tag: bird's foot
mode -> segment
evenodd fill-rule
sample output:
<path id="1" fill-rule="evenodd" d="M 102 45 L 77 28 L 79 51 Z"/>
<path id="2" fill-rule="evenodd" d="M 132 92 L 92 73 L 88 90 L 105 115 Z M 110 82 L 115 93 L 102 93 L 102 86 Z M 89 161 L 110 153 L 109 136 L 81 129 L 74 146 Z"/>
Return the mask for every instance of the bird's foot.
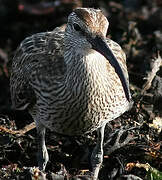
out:
<path id="1" fill-rule="evenodd" d="M 92 180 L 98 180 L 98 176 L 100 169 L 101 165 L 97 165 L 95 168 L 94 166 L 92 170 L 93 174 Z"/>
<path id="2" fill-rule="evenodd" d="M 44 171 L 46 167 L 46 165 L 49 159 L 49 157 L 46 147 L 44 148 L 42 149 L 44 150 L 40 149 L 38 151 L 38 155 L 37 156 L 39 169 Z"/>
<path id="3" fill-rule="evenodd" d="M 98 179 L 98 175 L 103 161 L 103 152 L 96 152 L 95 148 L 94 150 L 91 157 L 91 161 L 93 176 L 93 180 L 97 180 Z"/>
<path id="4" fill-rule="evenodd" d="M 133 127 L 128 129 L 122 128 L 114 132 L 110 135 L 109 139 L 105 144 L 104 146 L 105 154 L 110 154 L 116 150 L 126 145 L 131 141 L 137 138 L 133 136 L 133 133 L 130 133 L 131 130 L 136 129 Z M 123 138 L 124 133 L 126 133 L 129 132 L 128 135 L 126 136 L 124 140 L 121 141 L 122 136 Z M 114 144 L 110 146 L 111 142 L 111 140 L 112 142 L 115 136 L 116 138 Z"/>

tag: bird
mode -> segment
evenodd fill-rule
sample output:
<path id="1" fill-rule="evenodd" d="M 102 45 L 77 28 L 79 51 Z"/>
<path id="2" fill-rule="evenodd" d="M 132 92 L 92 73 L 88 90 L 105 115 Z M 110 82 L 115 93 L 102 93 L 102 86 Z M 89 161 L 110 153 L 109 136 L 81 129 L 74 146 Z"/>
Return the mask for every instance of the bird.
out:
<path id="1" fill-rule="evenodd" d="M 132 99 L 129 86 L 129 80 L 126 62 L 126 55 L 118 43 L 106 37 L 109 24 L 109 22 L 100 9 L 88 8 L 82 8 L 80 7 L 73 10 L 68 17 L 66 27 L 57 27 L 53 30 L 48 32 L 43 32 L 37 33 L 26 38 L 21 42 L 15 53 L 12 63 L 10 82 L 10 87 L 12 104 L 15 109 L 20 110 L 27 109 L 31 115 L 36 125 L 38 146 L 38 165 L 40 170 L 44 171 L 49 158 L 45 142 L 45 130 L 49 129 L 54 132 L 64 135 L 75 136 L 86 134 L 90 132 L 97 131 L 97 143 L 91 155 L 91 166 L 93 176 L 93 180 L 97 180 L 98 176 L 103 160 L 103 148 L 104 132 L 106 124 L 120 116 L 132 107 Z"/>

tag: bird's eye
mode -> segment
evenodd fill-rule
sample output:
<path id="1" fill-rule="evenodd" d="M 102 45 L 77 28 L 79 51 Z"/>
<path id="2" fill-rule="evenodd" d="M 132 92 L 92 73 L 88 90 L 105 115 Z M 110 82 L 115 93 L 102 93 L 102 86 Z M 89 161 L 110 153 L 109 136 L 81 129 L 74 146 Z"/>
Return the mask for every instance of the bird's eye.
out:
<path id="1" fill-rule="evenodd" d="M 81 31 L 81 28 L 78 24 L 74 23 L 73 26 L 76 31 Z"/>

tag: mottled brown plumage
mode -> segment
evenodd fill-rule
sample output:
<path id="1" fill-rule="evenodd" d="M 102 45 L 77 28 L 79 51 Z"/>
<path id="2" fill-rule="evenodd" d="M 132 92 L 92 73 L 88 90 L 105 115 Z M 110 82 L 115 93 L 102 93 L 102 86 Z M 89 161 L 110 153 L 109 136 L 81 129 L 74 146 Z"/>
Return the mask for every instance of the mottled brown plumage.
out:
<path id="1" fill-rule="evenodd" d="M 10 82 L 11 86 L 11 95 L 13 106 L 17 109 L 23 109 L 27 108 L 29 112 L 32 116 L 36 124 L 38 135 L 38 164 L 40 168 L 44 170 L 48 159 L 48 155 L 45 143 L 45 128 L 48 128 L 58 133 L 72 136 L 84 134 L 96 130 L 98 131 L 98 142 L 91 156 L 92 169 L 94 174 L 93 179 L 97 179 L 99 170 L 102 163 L 103 155 L 103 141 L 105 124 L 118 117 L 130 108 L 131 101 L 125 55 L 120 46 L 112 40 L 106 38 L 106 33 L 108 26 L 108 22 L 105 16 L 98 10 L 87 8 L 77 8 L 69 15 L 66 29 L 58 28 L 51 32 L 39 33 L 25 39 L 20 45 L 13 60 L 11 78 Z"/>
<path id="2" fill-rule="evenodd" d="M 94 19 L 93 12 L 89 12 L 84 10 L 85 9 L 75 9 L 74 11 L 79 18 L 80 19 L 90 28 L 93 33 L 102 34 L 102 33 L 106 36 L 107 31 L 107 27 L 109 23 L 108 22 L 106 18 L 99 9 L 98 12 L 99 13 L 97 13 L 95 18 L 96 18 L 95 22 Z"/>

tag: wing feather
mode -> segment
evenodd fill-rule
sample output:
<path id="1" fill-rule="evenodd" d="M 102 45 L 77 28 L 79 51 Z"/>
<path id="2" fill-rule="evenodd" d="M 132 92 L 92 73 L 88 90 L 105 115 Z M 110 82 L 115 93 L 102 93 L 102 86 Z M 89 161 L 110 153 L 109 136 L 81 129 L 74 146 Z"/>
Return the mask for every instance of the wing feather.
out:
<path id="1" fill-rule="evenodd" d="M 36 99 L 35 90 L 32 86 L 32 83 L 33 85 L 36 77 L 37 79 L 39 75 L 40 76 L 51 77 L 54 75 L 56 76 L 61 74 L 63 70 L 62 71 L 61 67 L 65 67 L 62 65 L 64 62 L 63 57 L 60 57 L 60 51 L 63 51 L 63 41 L 64 33 L 61 29 L 57 28 L 54 31 L 50 32 L 46 32 L 38 33 L 24 39 L 18 48 L 13 59 L 12 66 L 10 81 L 11 97 L 13 108 L 17 109 L 22 110 L 35 103 Z M 56 68 L 54 67 L 59 66 L 60 66 L 60 72 L 58 67 Z M 53 70 L 57 69 L 57 72 Z M 49 67 L 48 69 L 46 68 Z"/>
<path id="2" fill-rule="evenodd" d="M 118 61 L 123 71 L 128 84 L 129 86 L 129 80 L 127 68 L 126 61 L 126 56 L 120 45 L 112 40 L 108 38 L 107 37 L 107 41 L 108 45 L 111 49 L 114 55 Z"/>

